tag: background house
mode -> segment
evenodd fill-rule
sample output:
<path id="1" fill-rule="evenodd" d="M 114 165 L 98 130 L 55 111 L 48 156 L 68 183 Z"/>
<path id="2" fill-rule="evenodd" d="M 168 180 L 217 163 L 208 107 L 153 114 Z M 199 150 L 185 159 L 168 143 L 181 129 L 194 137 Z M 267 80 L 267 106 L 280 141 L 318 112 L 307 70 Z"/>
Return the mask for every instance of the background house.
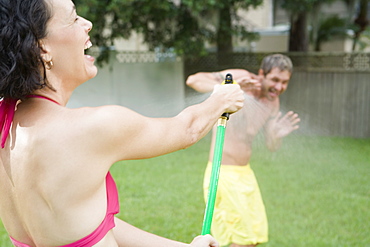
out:
<path id="1" fill-rule="evenodd" d="M 233 40 L 234 51 L 239 52 L 288 52 L 288 47 L 290 22 L 288 13 L 278 5 L 278 1 L 274 0 L 264 0 L 262 5 L 254 9 L 252 8 L 247 11 L 243 10 L 239 10 L 240 15 L 243 16 L 243 21 L 250 31 L 256 32 L 260 35 L 260 39 L 252 42 L 242 41 L 235 39 Z M 337 0 L 330 4 L 323 4 L 317 12 L 321 19 L 336 15 L 340 18 L 346 18 L 353 19 L 355 16 L 349 16 L 349 12 L 348 7 L 343 0 Z M 143 41 L 142 34 L 133 33 L 130 39 L 126 40 L 122 39 L 117 39 L 114 44 L 115 49 L 118 51 L 148 51 L 148 46 Z M 351 52 L 352 48 L 353 42 L 350 36 L 354 34 L 349 31 L 347 38 L 334 39 L 322 44 L 322 52 Z M 208 44 L 208 49 L 215 52 L 216 46 Z M 369 47 L 364 51 L 370 51 Z M 313 50 L 312 44 L 310 49 Z M 368 18 L 370 19 L 370 14 Z"/>

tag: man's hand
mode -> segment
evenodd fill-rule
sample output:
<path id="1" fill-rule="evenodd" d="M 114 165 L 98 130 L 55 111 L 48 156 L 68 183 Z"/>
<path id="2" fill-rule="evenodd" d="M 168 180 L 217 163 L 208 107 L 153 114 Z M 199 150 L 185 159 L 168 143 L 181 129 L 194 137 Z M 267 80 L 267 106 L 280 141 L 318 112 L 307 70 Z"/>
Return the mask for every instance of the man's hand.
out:
<path id="1" fill-rule="evenodd" d="M 298 124 L 300 121 L 297 114 L 291 111 L 290 111 L 282 117 L 282 113 L 280 112 L 274 117 L 273 117 L 269 120 L 265 129 L 266 139 L 266 143 L 269 150 L 273 152 L 278 150 L 281 146 L 283 137 L 287 136 L 288 135 L 295 130 L 299 128 Z"/>
<path id="2" fill-rule="evenodd" d="M 272 119 L 270 125 L 272 129 L 271 130 L 274 134 L 275 137 L 280 139 L 288 135 L 295 130 L 299 128 L 298 122 L 299 124 L 300 120 L 300 119 L 297 114 L 291 111 L 287 112 L 283 117 L 281 117 L 282 113 L 280 111 L 277 115 L 277 116 Z"/>
<path id="3" fill-rule="evenodd" d="M 261 89 L 261 83 L 257 75 L 251 74 L 250 72 L 250 75 L 241 77 L 235 80 L 240 86 L 242 90 L 246 92 L 251 91 L 260 91 Z"/>

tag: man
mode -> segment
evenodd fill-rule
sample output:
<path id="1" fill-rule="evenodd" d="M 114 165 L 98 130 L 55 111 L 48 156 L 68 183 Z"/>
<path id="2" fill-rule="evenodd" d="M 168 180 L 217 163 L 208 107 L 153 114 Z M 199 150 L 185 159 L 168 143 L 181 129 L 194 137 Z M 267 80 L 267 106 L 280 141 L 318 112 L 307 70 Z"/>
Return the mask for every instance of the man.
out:
<path id="1" fill-rule="evenodd" d="M 249 164 L 252 152 L 252 144 L 253 140 L 260 130 L 264 131 L 266 144 L 269 150 L 275 151 L 281 146 L 282 138 L 298 128 L 299 119 L 297 114 L 290 111 L 283 116 L 279 110 L 279 96 L 287 89 L 293 68 L 291 60 L 286 55 L 274 54 L 264 58 L 257 75 L 242 69 L 229 69 L 214 73 L 201 72 L 188 76 L 186 84 L 201 93 L 211 92 L 215 85 L 222 83 L 226 74 L 230 73 L 245 93 L 245 104 L 243 109 L 231 116 L 226 129 L 222 161 L 212 227 L 212 233 L 222 247 L 231 243 L 230 247 L 250 247 L 268 241 L 268 231 L 266 213 L 255 176 Z M 212 165 L 215 136 L 214 129 L 209 159 L 204 180 L 204 195 L 207 199 L 209 182 Z"/>

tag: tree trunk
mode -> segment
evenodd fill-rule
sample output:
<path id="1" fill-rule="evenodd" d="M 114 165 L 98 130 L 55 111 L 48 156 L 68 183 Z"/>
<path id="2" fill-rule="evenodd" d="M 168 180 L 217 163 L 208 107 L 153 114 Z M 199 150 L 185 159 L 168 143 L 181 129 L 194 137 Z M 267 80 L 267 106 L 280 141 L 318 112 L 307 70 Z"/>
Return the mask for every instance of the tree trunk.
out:
<path id="1" fill-rule="evenodd" d="M 307 13 L 305 12 L 301 12 L 296 15 L 292 15 L 291 18 L 291 24 L 289 42 L 289 51 L 294 51 L 307 52 L 308 50 L 308 45 L 307 24 Z"/>
<path id="2" fill-rule="evenodd" d="M 233 45 L 232 44 L 232 38 L 231 13 L 230 15 L 231 10 L 230 6 L 226 5 L 224 8 L 220 9 L 219 16 L 219 22 L 217 34 L 217 43 L 218 61 L 219 65 L 223 65 L 227 66 L 232 60 Z"/>
<path id="3" fill-rule="evenodd" d="M 322 3 L 323 2 L 317 2 L 313 4 L 313 8 L 310 15 L 311 23 L 311 29 L 310 33 L 309 40 L 312 41 L 314 47 L 314 51 L 321 51 L 321 41 L 318 32 L 319 32 L 320 22 L 320 11 Z"/>
<path id="4" fill-rule="evenodd" d="M 358 27 L 358 30 L 355 32 L 353 45 L 352 50 L 355 51 L 356 47 L 357 44 L 361 34 L 366 28 L 368 25 L 367 12 L 368 4 L 368 0 L 360 0 L 360 10 L 358 15 L 354 22 Z"/>

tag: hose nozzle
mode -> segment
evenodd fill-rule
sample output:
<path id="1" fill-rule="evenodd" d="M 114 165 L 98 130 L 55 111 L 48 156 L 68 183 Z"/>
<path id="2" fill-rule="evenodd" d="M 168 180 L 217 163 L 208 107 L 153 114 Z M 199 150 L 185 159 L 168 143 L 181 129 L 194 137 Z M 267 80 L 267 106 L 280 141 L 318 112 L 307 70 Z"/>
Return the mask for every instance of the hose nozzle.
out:
<path id="1" fill-rule="evenodd" d="M 226 73 L 225 80 L 221 83 L 224 84 L 237 84 L 234 80 L 233 82 L 233 78 L 231 74 L 229 72 L 227 75 Z M 227 121 L 228 120 L 229 120 L 230 113 L 224 113 L 223 112 L 222 117 L 225 117 Z"/>

